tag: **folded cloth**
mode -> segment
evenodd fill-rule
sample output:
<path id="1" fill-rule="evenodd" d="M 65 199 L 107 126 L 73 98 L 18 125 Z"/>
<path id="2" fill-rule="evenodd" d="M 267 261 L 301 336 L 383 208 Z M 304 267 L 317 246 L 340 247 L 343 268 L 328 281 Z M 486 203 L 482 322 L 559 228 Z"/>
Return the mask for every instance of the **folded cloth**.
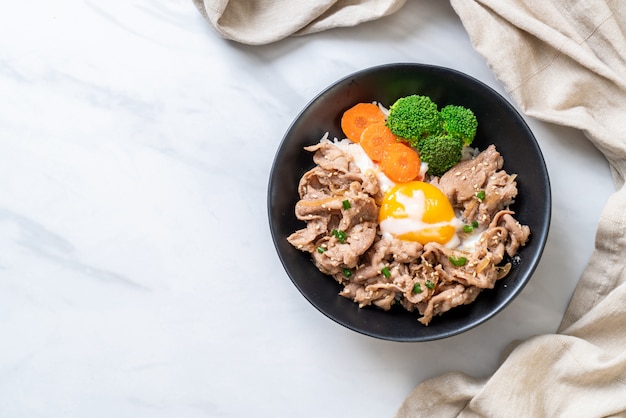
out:
<path id="1" fill-rule="evenodd" d="M 469 34 L 475 47 L 526 114 L 544 120 L 581 129 L 609 161 L 617 190 L 609 199 L 599 219 L 594 252 L 580 280 L 557 333 L 533 337 L 516 346 L 490 378 L 476 379 L 460 373 L 451 373 L 422 382 L 408 396 L 397 412 L 397 417 L 448 417 L 467 416 L 506 417 L 510 416 L 539 417 L 570 416 L 574 417 L 626 416 L 626 195 L 625 177 L 626 167 L 626 4 L 623 0 L 452 0 L 452 4 Z"/>
<path id="2" fill-rule="evenodd" d="M 193 0 L 197 8 L 222 37 L 243 43 L 254 45 L 270 43 L 291 35 L 301 35 L 313 33 L 336 27 L 347 27 L 388 15 L 398 10 L 407 0 L 254 0 Z"/>

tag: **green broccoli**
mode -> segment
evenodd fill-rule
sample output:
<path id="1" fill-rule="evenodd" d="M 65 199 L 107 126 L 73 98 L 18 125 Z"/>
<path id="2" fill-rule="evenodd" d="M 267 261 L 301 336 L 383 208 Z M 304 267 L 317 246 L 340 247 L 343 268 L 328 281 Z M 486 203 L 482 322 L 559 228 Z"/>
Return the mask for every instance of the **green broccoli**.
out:
<path id="1" fill-rule="evenodd" d="M 443 120 L 439 112 L 436 104 L 427 96 L 411 95 L 398 99 L 390 108 L 386 123 L 388 128 L 397 136 L 409 142 L 411 146 L 416 146 L 419 140 L 428 135 L 436 135 L 442 133 Z"/>
<path id="2" fill-rule="evenodd" d="M 418 148 L 421 161 L 428 163 L 428 174 L 435 176 L 441 176 L 448 170 L 455 165 L 461 160 L 463 145 L 461 138 L 451 136 L 447 134 L 435 135 L 425 137 L 418 142 Z"/>
<path id="3" fill-rule="evenodd" d="M 476 134 L 478 123 L 476 117 L 472 111 L 462 106 L 448 105 L 441 109 L 440 114 L 443 120 L 443 129 L 451 136 L 460 138 L 463 142 L 464 147 L 471 144 Z"/>

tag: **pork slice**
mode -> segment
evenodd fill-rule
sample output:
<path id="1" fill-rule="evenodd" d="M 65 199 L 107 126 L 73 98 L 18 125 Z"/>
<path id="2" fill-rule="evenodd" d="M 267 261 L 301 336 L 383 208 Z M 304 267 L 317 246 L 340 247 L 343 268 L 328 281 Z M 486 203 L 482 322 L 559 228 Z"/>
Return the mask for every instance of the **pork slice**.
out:
<path id="1" fill-rule="evenodd" d="M 381 276 L 375 279 L 370 279 L 367 283 L 359 284 L 352 282 L 344 287 L 340 295 L 351 298 L 362 307 L 367 306 L 372 304 L 384 310 L 389 310 L 405 291 L 404 283 L 411 280 L 407 275 L 399 275 L 396 277 L 388 277 Z"/>
<path id="2" fill-rule="evenodd" d="M 469 223 L 476 221 L 483 227 L 489 224 L 496 212 L 505 208 L 513 202 L 518 193 L 516 181 L 516 175 L 510 175 L 503 170 L 503 159 L 493 144 L 472 159 L 462 161 L 447 172 L 439 179 L 434 178 L 432 182 L 444 192 L 454 207 L 462 210 L 462 215 Z M 478 193 L 484 193 L 484 197 L 479 197 Z"/>
<path id="3" fill-rule="evenodd" d="M 492 289 L 495 285 L 496 281 L 500 278 L 500 271 L 497 265 L 501 260 L 494 256 L 485 245 L 472 252 L 456 250 L 448 248 L 437 243 L 430 243 L 425 246 L 423 258 L 428 266 L 432 266 L 433 273 L 431 275 L 437 278 L 439 282 L 445 283 L 460 283 L 464 285 L 486 289 Z M 458 265 L 461 259 L 465 259 L 465 263 Z M 456 260 L 456 263 L 451 260 Z"/>
<path id="4" fill-rule="evenodd" d="M 341 219 L 338 228 L 342 230 L 346 230 L 358 224 L 366 222 L 377 222 L 378 218 L 379 208 L 374 198 L 366 194 L 359 193 L 353 196 L 351 195 L 345 195 L 339 199 L 341 199 Z M 347 201 L 348 208 L 344 208 L 344 202 Z"/>
<path id="5" fill-rule="evenodd" d="M 442 175 L 436 184 L 447 196 L 454 205 L 475 198 L 475 193 L 483 187 L 486 183 L 490 175 L 503 167 L 503 159 L 493 144 L 488 147 L 474 158 L 462 161 Z"/>
<path id="6" fill-rule="evenodd" d="M 466 287 L 460 284 L 458 284 L 447 287 L 424 303 L 419 306 L 419 309 L 422 317 L 417 320 L 425 325 L 429 324 L 434 316 L 440 315 L 455 307 L 473 302 L 481 291 L 481 288 L 471 287 Z"/>
<path id="7" fill-rule="evenodd" d="M 389 243 L 386 249 L 387 255 L 393 258 L 394 261 L 401 263 L 410 263 L 418 260 L 422 253 L 423 247 L 421 243 L 396 239 L 388 239 Z"/>
<path id="8" fill-rule="evenodd" d="M 505 244 L 506 253 L 511 257 L 515 255 L 521 246 L 523 246 L 528 242 L 530 235 L 530 229 L 527 225 L 523 225 L 513 217 L 514 212 L 509 210 L 503 210 L 497 213 L 492 222 L 493 227 L 497 226 L 506 231 L 507 238 Z"/>
<path id="9" fill-rule="evenodd" d="M 302 251 L 311 252 L 315 250 L 317 241 L 322 235 L 327 234 L 328 228 L 328 222 L 329 218 L 323 217 L 319 217 L 315 219 L 309 219 L 306 224 L 306 227 L 296 231 L 287 238 L 288 242 L 293 246 Z"/>
<path id="10" fill-rule="evenodd" d="M 467 219 L 478 220 L 480 224 L 484 225 L 488 224 L 496 213 L 512 204 L 518 192 L 516 181 L 516 175 L 510 175 L 503 171 L 498 171 L 489 176 L 487 182 L 483 187 L 485 194 L 484 199 L 479 204 L 478 209 L 478 213 L 471 218 Z"/>
<path id="11" fill-rule="evenodd" d="M 412 290 L 414 280 L 407 261 L 417 261 L 421 252 L 421 244 L 403 241 L 391 238 L 378 238 L 361 259 L 361 263 L 348 280 L 351 285 L 342 291 L 342 296 L 350 297 L 361 306 L 372 304 L 382 309 L 389 310 L 395 301 L 401 299 L 403 295 Z M 359 284 L 361 286 L 356 288 L 352 284 Z"/>
<path id="12" fill-rule="evenodd" d="M 332 219 L 340 216 L 342 208 L 342 202 L 340 198 L 326 197 L 313 200 L 301 200 L 296 203 L 295 214 L 297 218 L 306 222 L 306 227 L 296 231 L 290 235 L 287 239 L 293 246 L 302 251 L 312 252 L 319 245 L 318 240 L 329 233 L 329 229 L 339 221 Z"/>
<path id="13" fill-rule="evenodd" d="M 340 292 L 340 295 L 351 299 L 358 304 L 360 308 L 374 304 L 379 307 L 386 310 L 390 309 L 392 303 L 395 298 L 395 292 L 384 289 L 368 289 L 364 286 L 358 285 L 344 288 L 344 291 Z"/>
<path id="14" fill-rule="evenodd" d="M 299 186 L 299 191 L 301 198 L 305 198 L 309 193 L 329 195 L 343 194 L 353 183 L 359 184 L 361 190 L 373 196 L 379 193 L 378 179 L 373 172 L 362 173 L 351 156 L 330 142 L 323 141 L 318 144 L 304 148 L 307 150 L 314 152 L 313 160 L 317 165 L 304 175 L 301 179 Z"/>
<path id="15" fill-rule="evenodd" d="M 369 193 L 368 190 L 377 190 L 377 183 L 373 183 L 369 175 L 363 175 L 358 172 L 350 172 L 328 171 L 316 166 L 304 174 L 299 183 L 298 190 L 301 199 L 310 200 L 333 196 L 342 195 L 352 188 L 362 189 Z"/>
<path id="16" fill-rule="evenodd" d="M 331 235 L 324 238 L 316 247 L 324 248 L 324 251 L 312 251 L 313 260 L 318 269 L 326 274 L 334 275 L 342 272 L 346 269 L 355 269 L 362 254 L 365 253 L 372 244 L 376 236 L 376 231 L 377 225 L 373 222 L 362 222 L 345 231 L 346 237 L 343 243 L 335 236 Z"/>
<path id="17" fill-rule="evenodd" d="M 314 153 L 313 158 L 314 163 L 323 169 L 329 171 L 339 171 L 343 172 L 358 171 L 352 158 L 338 147 L 328 141 L 320 141 L 319 143 L 306 147 L 303 149 Z"/>
<path id="18" fill-rule="evenodd" d="M 400 240 L 395 238 L 383 237 L 375 243 L 371 250 L 370 257 L 372 263 L 382 263 L 386 261 L 393 260 L 399 262 L 406 263 L 418 259 L 422 252 L 423 247 L 420 243 L 416 242 Z"/>

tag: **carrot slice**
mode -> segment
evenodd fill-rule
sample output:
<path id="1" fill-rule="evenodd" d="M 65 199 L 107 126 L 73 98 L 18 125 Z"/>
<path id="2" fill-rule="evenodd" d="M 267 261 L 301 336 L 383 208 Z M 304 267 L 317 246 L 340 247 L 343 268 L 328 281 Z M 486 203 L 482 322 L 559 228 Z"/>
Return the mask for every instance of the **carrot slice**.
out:
<path id="1" fill-rule="evenodd" d="M 390 144 L 398 143 L 397 138 L 386 125 L 384 122 L 378 122 L 370 125 L 363 130 L 360 141 L 360 145 L 371 160 L 377 163 L 381 161 L 385 152 L 387 146 Z"/>
<path id="2" fill-rule="evenodd" d="M 341 128 L 348 139 L 355 143 L 359 142 L 364 129 L 371 124 L 385 121 L 385 117 L 383 113 L 377 105 L 372 103 L 359 103 L 344 112 L 341 119 Z"/>
<path id="3" fill-rule="evenodd" d="M 388 178 L 397 183 L 404 183 L 416 179 L 420 173 L 420 158 L 416 151 L 410 147 L 402 143 L 395 143 L 386 146 L 386 151 L 380 163 L 380 168 Z"/>

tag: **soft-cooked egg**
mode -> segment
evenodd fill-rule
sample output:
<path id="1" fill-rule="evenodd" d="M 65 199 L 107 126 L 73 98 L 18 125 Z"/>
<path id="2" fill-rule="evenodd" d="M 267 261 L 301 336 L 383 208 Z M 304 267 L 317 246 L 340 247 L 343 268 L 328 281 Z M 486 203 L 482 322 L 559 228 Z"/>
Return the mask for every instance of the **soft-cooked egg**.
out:
<path id="1" fill-rule="evenodd" d="M 457 218 L 451 204 L 443 192 L 436 187 L 428 183 L 420 181 L 412 181 L 412 182 L 397 184 L 386 193 L 381 204 L 379 215 L 379 224 L 382 233 L 390 235 L 402 240 L 415 241 L 425 244 L 429 242 L 437 242 L 446 246 L 455 247 L 461 243 L 456 231 L 463 227 L 463 223 Z"/>

